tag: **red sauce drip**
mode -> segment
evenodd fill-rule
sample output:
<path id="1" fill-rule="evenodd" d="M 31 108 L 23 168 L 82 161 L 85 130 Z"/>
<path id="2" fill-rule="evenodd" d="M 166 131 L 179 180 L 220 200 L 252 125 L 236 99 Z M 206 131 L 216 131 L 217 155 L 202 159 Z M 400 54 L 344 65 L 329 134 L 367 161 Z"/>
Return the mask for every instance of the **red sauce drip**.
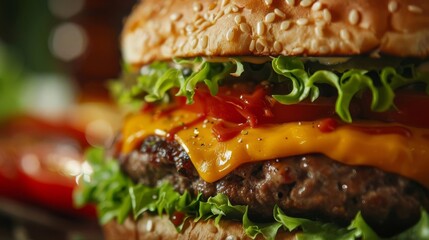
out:
<path id="1" fill-rule="evenodd" d="M 171 217 L 170 216 L 170 221 L 177 227 L 181 225 L 183 222 L 185 218 L 185 214 L 182 212 L 176 211 L 176 213 L 175 211 Z"/>
<path id="2" fill-rule="evenodd" d="M 333 131 L 337 129 L 339 125 L 339 122 L 333 118 L 327 118 L 320 121 L 317 126 L 320 131 L 324 133 L 328 133 Z"/>
<path id="3" fill-rule="evenodd" d="M 248 94 L 244 94 L 240 95 L 240 103 L 241 107 L 237 109 L 240 114 L 247 120 L 251 127 L 256 127 L 261 119 L 273 117 L 273 115 L 270 104 L 266 98 L 267 93 L 266 89 L 262 88 L 257 88 L 254 93 L 250 95 Z"/>
<path id="4" fill-rule="evenodd" d="M 228 124 L 223 121 L 222 121 L 215 124 L 212 129 L 212 133 L 216 136 L 217 140 L 220 142 L 226 141 L 231 139 L 238 135 L 242 130 L 249 126 L 249 124 L 234 124 L 230 123 Z"/>
<path id="5" fill-rule="evenodd" d="M 167 141 L 174 141 L 174 136 L 180 131 L 186 129 L 195 125 L 203 121 L 206 117 L 205 115 L 201 115 L 192 121 L 188 123 L 182 123 L 184 124 L 176 127 L 175 127 L 168 132 L 166 136 Z"/>
<path id="6" fill-rule="evenodd" d="M 408 129 L 404 127 L 400 126 L 393 126 L 375 127 L 365 126 L 351 125 L 350 127 L 355 130 L 371 135 L 390 134 L 394 134 L 401 135 L 405 137 L 411 137 L 412 135 L 411 131 Z"/>

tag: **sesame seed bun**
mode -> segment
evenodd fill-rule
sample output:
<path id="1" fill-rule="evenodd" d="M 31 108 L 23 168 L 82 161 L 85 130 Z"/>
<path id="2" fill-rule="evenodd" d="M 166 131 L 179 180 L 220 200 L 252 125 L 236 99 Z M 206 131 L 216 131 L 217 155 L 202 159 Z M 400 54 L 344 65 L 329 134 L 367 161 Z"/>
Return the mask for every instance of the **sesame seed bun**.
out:
<path id="1" fill-rule="evenodd" d="M 137 223 L 130 218 L 128 218 L 123 224 L 119 224 L 115 221 L 111 221 L 104 226 L 105 240 L 112 240 L 125 239 L 166 240 L 175 239 L 179 240 L 198 239 L 220 239 L 233 240 L 235 239 L 248 240 L 252 239 L 244 233 L 242 224 L 234 221 L 226 220 L 221 220 L 218 226 L 215 225 L 214 220 L 210 219 L 206 221 L 202 221 L 194 222 L 193 219 L 188 219 L 185 224 L 183 229 L 181 232 L 177 232 L 174 226 L 167 216 L 163 216 L 163 217 L 151 215 L 146 213 Z M 279 231 L 275 239 L 290 240 L 295 239 L 295 233 Z M 254 239 L 259 240 L 264 239 L 260 234 Z"/>
<path id="2" fill-rule="evenodd" d="M 241 0 L 213 0 L 209 1 L 181 0 L 145 0 L 137 4 L 132 14 L 127 20 L 122 37 L 122 48 L 125 62 L 139 65 L 158 60 L 169 60 L 176 57 L 215 56 L 241 56 L 245 55 L 256 56 L 294 55 L 305 56 L 330 56 L 368 54 L 374 53 L 406 57 L 418 57 L 423 58 L 429 56 L 429 0 L 374 0 L 257 0 L 253 1 Z"/>

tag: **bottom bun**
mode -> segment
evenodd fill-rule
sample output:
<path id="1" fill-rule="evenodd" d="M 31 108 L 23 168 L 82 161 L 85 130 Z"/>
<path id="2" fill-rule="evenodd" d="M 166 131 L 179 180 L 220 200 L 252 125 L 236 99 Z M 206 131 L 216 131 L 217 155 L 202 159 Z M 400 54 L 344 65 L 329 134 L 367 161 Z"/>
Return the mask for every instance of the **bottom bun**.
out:
<path id="1" fill-rule="evenodd" d="M 185 224 L 181 232 L 177 232 L 175 227 L 167 216 L 163 216 L 151 215 L 146 213 L 136 222 L 130 218 L 126 219 L 124 223 L 120 224 L 113 220 L 104 225 L 103 229 L 106 240 L 120 240 L 143 239 L 147 240 L 180 239 L 184 240 L 193 239 L 211 239 L 234 240 L 250 240 L 251 238 L 245 234 L 241 223 L 239 222 L 228 220 L 221 220 L 216 227 L 214 220 L 210 219 L 206 221 L 200 220 L 202 221 L 195 222 L 191 219 L 186 220 Z M 295 233 L 279 231 L 276 237 L 278 239 L 290 240 L 295 239 Z M 260 234 L 256 239 L 264 239 Z"/>

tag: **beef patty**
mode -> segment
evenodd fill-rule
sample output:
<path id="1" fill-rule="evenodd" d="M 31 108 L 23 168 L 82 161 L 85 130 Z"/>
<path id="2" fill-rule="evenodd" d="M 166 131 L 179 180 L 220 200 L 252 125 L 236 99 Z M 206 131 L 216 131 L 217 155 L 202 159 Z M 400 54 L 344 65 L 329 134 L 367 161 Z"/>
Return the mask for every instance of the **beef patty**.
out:
<path id="1" fill-rule="evenodd" d="M 380 233 L 384 235 L 401 231 L 414 224 L 419 219 L 421 207 L 428 209 L 429 204 L 428 191 L 420 185 L 406 178 L 371 167 L 351 166 L 345 165 L 320 154 L 311 154 L 270 160 L 246 164 L 241 166 L 223 178 L 213 183 L 206 182 L 199 177 L 186 152 L 177 142 L 167 140 L 158 136 L 150 136 L 143 141 L 139 148 L 125 156 L 116 156 L 119 160 L 123 171 L 135 181 L 150 186 L 155 186 L 167 181 L 171 183 L 177 191 L 182 193 L 186 190 L 195 195 L 202 192 L 204 199 L 219 193 L 226 194 L 233 204 L 248 205 L 250 216 L 254 221 L 261 221 L 272 220 L 273 208 L 276 204 L 289 215 L 319 220 L 332 221 L 341 225 L 348 224 L 360 210 L 367 222 Z"/>

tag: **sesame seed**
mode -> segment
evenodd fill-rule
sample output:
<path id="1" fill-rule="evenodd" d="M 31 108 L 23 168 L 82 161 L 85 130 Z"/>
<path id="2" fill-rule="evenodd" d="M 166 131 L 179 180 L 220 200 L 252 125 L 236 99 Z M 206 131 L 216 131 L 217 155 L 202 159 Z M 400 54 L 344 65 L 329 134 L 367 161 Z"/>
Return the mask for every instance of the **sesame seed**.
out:
<path id="1" fill-rule="evenodd" d="M 188 42 L 183 41 L 179 41 L 181 42 L 178 42 L 178 44 L 177 48 L 173 49 L 174 52 L 176 52 L 180 50 L 183 50 L 184 45 Z"/>
<path id="2" fill-rule="evenodd" d="M 261 20 L 259 23 L 258 21 L 256 28 L 256 32 L 258 36 L 262 36 L 265 32 L 265 25 Z"/>
<path id="3" fill-rule="evenodd" d="M 316 36 L 320 38 L 323 37 L 324 33 L 323 35 L 323 26 L 316 26 L 315 31 Z"/>
<path id="4" fill-rule="evenodd" d="M 229 30 L 226 35 L 226 39 L 229 41 L 232 41 L 234 39 L 236 30 L 237 29 L 233 28 Z"/>
<path id="5" fill-rule="evenodd" d="M 203 30 L 208 28 L 208 27 L 212 25 L 211 23 L 206 21 L 207 22 L 203 22 L 199 27 L 199 30 Z"/>
<path id="6" fill-rule="evenodd" d="M 270 23 L 274 21 L 275 19 L 276 14 L 273 12 L 269 13 L 265 16 L 264 22 L 265 21 L 266 23 Z"/>
<path id="7" fill-rule="evenodd" d="M 205 18 L 203 19 L 209 20 L 210 16 L 210 15 L 207 11 L 206 13 L 204 13 L 203 17 Z"/>
<path id="8" fill-rule="evenodd" d="M 323 11 L 323 18 L 326 22 L 330 23 L 328 22 L 331 22 L 332 17 L 330 12 L 329 10 L 325 8 Z"/>
<path id="9" fill-rule="evenodd" d="M 316 26 L 319 26 L 324 27 L 326 24 L 327 23 L 323 20 L 316 20 L 315 23 Z"/>
<path id="10" fill-rule="evenodd" d="M 295 5 L 295 0 L 285 0 L 288 5 L 293 6 Z"/>
<path id="11" fill-rule="evenodd" d="M 198 39 L 197 39 L 194 37 L 193 36 L 190 40 L 191 48 L 195 48 L 198 43 Z"/>
<path id="12" fill-rule="evenodd" d="M 370 26 L 369 22 L 362 22 L 359 26 L 364 29 L 369 29 L 370 27 Z"/>
<path id="13" fill-rule="evenodd" d="M 388 9 L 390 13 L 393 13 L 397 11 L 398 7 L 398 3 L 395 1 L 390 1 L 388 4 Z"/>
<path id="14" fill-rule="evenodd" d="M 186 32 L 188 33 L 192 33 L 194 30 L 194 26 L 190 24 L 188 24 L 185 28 Z"/>
<path id="15" fill-rule="evenodd" d="M 213 12 L 212 14 L 207 15 L 209 16 L 208 20 L 212 22 L 215 20 L 216 16 Z M 220 11 L 219 13 L 221 13 Z"/>
<path id="16" fill-rule="evenodd" d="M 268 6 L 270 6 L 272 4 L 273 0 L 264 0 L 265 4 Z"/>
<path id="17" fill-rule="evenodd" d="M 240 15 L 236 15 L 238 16 L 235 16 L 234 20 L 236 24 L 240 24 L 242 21 L 242 16 Z"/>
<path id="18" fill-rule="evenodd" d="M 360 18 L 359 13 L 356 9 L 354 9 L 350 11 L 348 18 L 349 22 L 353 25 L 355 25 L 359 22 Z"/>
<path id="19" fill-rule="evenodd" d="M 303 26 L 308 24 L 308 19 L 306 18 L 299 18 L 298 20 L 297 18 L 296 24 L 300 26 Z"/>
<path id="20" fill-rule="evenodd" d="M 322 52 L 325 53 L 329 52 L 330 49 L 336 49 L 340 43 L 342 41 L 338 41 L 334 39 L 331 41 L 330 40 L 328 44 L 327 48 L 328 46 L 328 51 L 326 52 Z"/>
<path id="21" fill-rule="evenodd" d="M 251 32 L 251 30 L 248 24 L 246 23 L 241 23 L 239 26 L 239 27 L 242 32 L 249 33 Z"/>
<path id="22" fill-rule="evenodd" d="M 422 8 L 419 7 L 415 5 L 408 5 L 408 10 L 413 13 L 421 13 L 423 12 Z"/>
<path id="23" fill-rule="evenodd" d="M 200 39 L 200 45 L 202 48 L 206 48 L 208 45 L 208 37 L 209 36 L 205 35 L 201 38 Z"/>
<path id="24" fill-rule="evenodd" d="M 198 12 L 202 10 L 202 4 L 198 2 L 194 2 L 193 5 L 193 11 Z"/>
<path id="25" fill-rule="evenodd" d="M 221 5 L 223 7 L 227 5 L 230 1 L 231 0 L 222 0 Z"/>
<path id="26" fill-rule="evenodd" d="M 282 46 L 280 42 L 276 41 L 275 41 L 273 45 L 275 51 L 278 53 L 282 51 Z"/>
<path id="27" fill-rule="evenodd" d="M 227 15 L 232 12 L 232 7 L 233 6 L 230 5 L 226 6 L 226 7 L 224 11 L 225 15 Z"/>
<path id="28" fill-rule="evenodd" d="M 258 39 L 256 43 L 256 50 L 257 52 L 261 52 L 263 51 L 265 47 L 261 40 L 262 39 Z"/>
<path id="29" fill-rule="evenodd" d="M 303 53 L 304 52 L 304 48 L 300 47 L 296 47 L 292 50 L 292 54 L 298 55 L 299 54 Z"/>
<path id="30" fill-rule="evenodd" d="M 282 18 L 285 18 L 286 17 L 285 13 L 283 13 L 280 9 L 276 8 L 275 10 L 274 8 L 274 13 L 278 16 Z"/>
<path id="31" fill-rule="evenodd" d="M 316 39 L 312 39 L 311 42 L 311 49 L 318 49 L 318 43 Z"/>
<path id="32" fill-rule="evenodd" d="M 314 11 L 319 11 L 321 9 L 322 5 L 319 1 L 316 1 L 312 6 L 311 10 Z"/>
<path id="33" fill-rule="evenodd" d="M 176 21 L 180 19 L 183 15 L 179 13 L 175 13 L 171 15 L 170 14 L 170 18 L 172 21 Z"/>
<path id="34" fill-rule="evenodd" d="M 288 30 L 291 24 L 290 25 L 290 21 L 286 20 L 287 21 L 283 21 L 280 26 L 280 29 L 286 31 L 284 30 Z"/>
<path id="35" fill-rule="evenodd" d="M 308 7 L 312 5 L 310 4 L 312 4 L 314 0 L 301 0 L 300 5 L 300 6 L 304 7 Z"/>
<path id="36" fill-rule="evenodd" d="M 342 29 L 340 32 L 340 36 L 342 39 L 348 41 L 346 40 L 350 40 L 350 34 L 346 29 Z"/>
<path id="37" fill-rule="evenodd" d="M 199 25 L 204 22 L 206 21 L 202 18 L 197 19 L 194 23 L 194 25 L 198 26 Z"/>
<path id="38" fill-rule="evenodd" d="M 146 224 L 146 231 L 150 232 L 154 229 L 154 225 L 152 220 L 149 219 Z"/>
<path id="39" fill-rule="evenodd" d="M 268 47 L 268 44 L 266 39 L 264 38 L 260 38 L 259 41 L 260 41 L 263 46 L 264 44 L 264 47 Z"/>
<path id="40" fill-rule="evenodd" d="M 239 8 L 235 5 L 232 6 L 232 11 L 236 13 L 237 12 L 239 11 Z"/>
<path id="41" fill-rule="evenodd" d="M 252 53 L 254 51 L 255 47 L 255 41 L 252 39 L 249 46 L 249 49 Z M 243 131 L 241 133 L 243 134 Z M 244 134 L 244 135 L 248 135 L 246 134 Z"/>

